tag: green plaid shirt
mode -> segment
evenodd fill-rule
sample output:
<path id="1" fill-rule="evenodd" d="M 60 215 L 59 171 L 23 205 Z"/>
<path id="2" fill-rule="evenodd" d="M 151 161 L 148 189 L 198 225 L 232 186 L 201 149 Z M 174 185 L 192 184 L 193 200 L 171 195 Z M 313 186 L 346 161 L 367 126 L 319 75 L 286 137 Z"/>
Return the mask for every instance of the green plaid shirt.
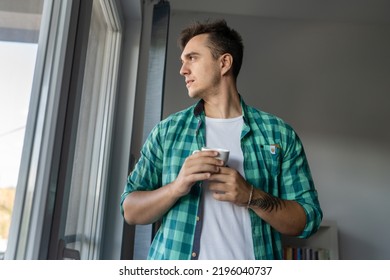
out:
<path id="1" fill-rule="evenodd" d="M 308 223 L 299 237 L 306 238 L 316 232 L 322 219 L 322 213 L 307 161 L 301 141 L 291 127 L 280 119 L 270 114 L 255 109 L 247 105 L 241 100 L 244 123 L 241 135 L 241 146 L 244 158 L 244 170 L 246 180 L 255 187 L 282 199 L 294 200 L 301 204 L 306 213 Z M 205 118 L 203 100 L 195 105 L 172 115 L 158 124 L 151 132 L 142 149 L 140 158 L 130 175 L 121 198 L 121 210 L 123 215 L 122 203 L 126 196 L 133 191 L 144 191 L 153 190 L 172 182 L 177 176 L 185 159 L 195 150 L 199 150 L 205 143 Z M 148 259 L 197 259 L 202 220 L 200 203 L 201 197 L 201 182 L 193 186 L 191 192 L 177 201 L 175 205 L 163 216 L 161 225 L 153 241 L 149 252 Z M 282 247 L 280 234 L 249 209 L 251 222 L 255 259 L 282 259 Z"/>

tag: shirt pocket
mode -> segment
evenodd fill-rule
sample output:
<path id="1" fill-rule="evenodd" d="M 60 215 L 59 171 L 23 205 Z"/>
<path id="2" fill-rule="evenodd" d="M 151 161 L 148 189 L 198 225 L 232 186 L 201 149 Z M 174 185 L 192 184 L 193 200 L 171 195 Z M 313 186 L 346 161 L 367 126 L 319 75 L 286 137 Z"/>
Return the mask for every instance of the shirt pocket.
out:
<path id="1" fill-rule="evenodd" d="M 263 144 L 265 145 L 260 145 L 262 157 L 266 168 L 271 176 L 275 177 L 278 176 L 281 170 L 281 149 L 280 145 L 276 144 L 266 144 L 268 145 Z"/>

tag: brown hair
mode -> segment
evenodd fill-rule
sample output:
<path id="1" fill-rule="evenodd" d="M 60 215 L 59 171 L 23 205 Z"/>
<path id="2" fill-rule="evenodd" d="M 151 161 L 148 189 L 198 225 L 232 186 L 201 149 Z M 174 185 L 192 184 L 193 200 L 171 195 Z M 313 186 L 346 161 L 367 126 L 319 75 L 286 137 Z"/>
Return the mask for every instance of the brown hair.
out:
<path id="1" fill-rule="evenodd" d="M 241 68 L 243 57 L 243 49 L 244 49 L 241 35 L 237 31 L 227 26 L 226 20 L 217 20 L 212 22 L 207 21 L 203 23 L 197 22 L 182 30 L 179 39 L 179 44 L 181 49 L 183 50 L 188 42 L 194 37 L 201 34 L 208 34 L 209 47 L 214 58 L 216 59 L 223 54 L 228 53 L 233 56 L 233 74 L 236 79 Z"/>

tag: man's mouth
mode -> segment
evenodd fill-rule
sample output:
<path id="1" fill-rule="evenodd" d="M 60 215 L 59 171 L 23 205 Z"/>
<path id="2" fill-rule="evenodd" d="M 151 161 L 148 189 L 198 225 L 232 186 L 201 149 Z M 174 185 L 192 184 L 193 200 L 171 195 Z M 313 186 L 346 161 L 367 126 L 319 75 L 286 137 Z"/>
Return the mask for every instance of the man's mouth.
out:
<path id="1" fill-rule="evenodd" d="M 193 80 L 186 80 L 185 83 L 186 81 L 186 85 L 187 87 L 191 86 L 191 84 L 195 81 Z"/>

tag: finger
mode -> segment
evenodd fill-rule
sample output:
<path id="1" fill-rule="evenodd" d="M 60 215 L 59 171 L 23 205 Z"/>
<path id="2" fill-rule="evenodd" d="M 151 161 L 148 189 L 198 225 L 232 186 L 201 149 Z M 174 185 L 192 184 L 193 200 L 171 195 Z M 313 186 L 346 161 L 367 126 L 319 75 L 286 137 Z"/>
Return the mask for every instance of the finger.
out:
<path id="1" fill-rule="evenodd" d="M 209 159 L 213 159 L 214 163 L 219 165 L 223 164 L 223 161 L 219 159 L 215 158 L 218 156 L 218 152 L 214 151 L 202 151 L 196 150 L 192 152 L 192 154 L 187 158 L 192 159 L 201 159 L 203 160 L 207 158 Z"/>
<path id="2" fill-rule="evenodd" d="M 220 191 L 217 191 L 213 192 L 213 198 L 219 201 L 231 201 L 231 199 L 229 193 Z"/>
<path id="3" fill-rule="evenodd" d="M 222 174 L 227 175 L 232 174 L 235 170 L 229 167 L 225 166 L 221 166 L 220 171 L 219 173 Z"/>
<path id="4" fill-rule="evenodd" d="M 192 167 L 199 168 L 200 166 L 204 166 L 207 168 L 209 168 L 205 166 L 223 167 L 223 162 L 220 160 L 213 157 L 201 155 L 199 157 L 198 153 L 191 156 L 186 159 L 184 164 L 185 168 L 194 168 Z"/>
<path id="5" fill-rule="evenodd" d="M 228 183 L 228 178 L 229 180 L 228 176 L 225 175 L 227 174 L 222 174 L 221 172 L 221 168 L 219 168 L 219 172 L 217 173 L 215 173 L 211 174 L 210 181 L 214 181 L 224 183 L 224 184 Z"/>
<path id="6" fill-rule="evenodd" d="M 225 192 L 229 191 L 228 186 L 228 185 L 222 182 L 220 182 L 210 181 L 210 179 L 209 180 L 209 184 L 208 186 L 210 191 L 215 192 Z M 210 177 L 211 179 L 212 173 Z"/>
<path id="7" fill-rule="evenodd" d="M 201 151 L 200 155 L 211 157 L 215 157 L 219 155 L 220 154 L 216 151 L 211 151 L 211 150 L 209 151 Z"/>
<path id="8" fill-rule="evenodd" d="M 187 180 L 190 182 L 194 183 L 200 181 L 208 180 L 211 174 L 212 173 L 206 172 L 204 173 L 200 173 L 192 174 L 187 176 L 186 179 Z"/>
<path id="9" fill-rule="evenodd" d="M 219 166 L 212 164 L 192 164 L 194 165 L 189 165 L 184 168 L 184 173 L 188 175 L 202 173 L 212 173 L 210 174 L 218 173 L 219 171 Z"/>

